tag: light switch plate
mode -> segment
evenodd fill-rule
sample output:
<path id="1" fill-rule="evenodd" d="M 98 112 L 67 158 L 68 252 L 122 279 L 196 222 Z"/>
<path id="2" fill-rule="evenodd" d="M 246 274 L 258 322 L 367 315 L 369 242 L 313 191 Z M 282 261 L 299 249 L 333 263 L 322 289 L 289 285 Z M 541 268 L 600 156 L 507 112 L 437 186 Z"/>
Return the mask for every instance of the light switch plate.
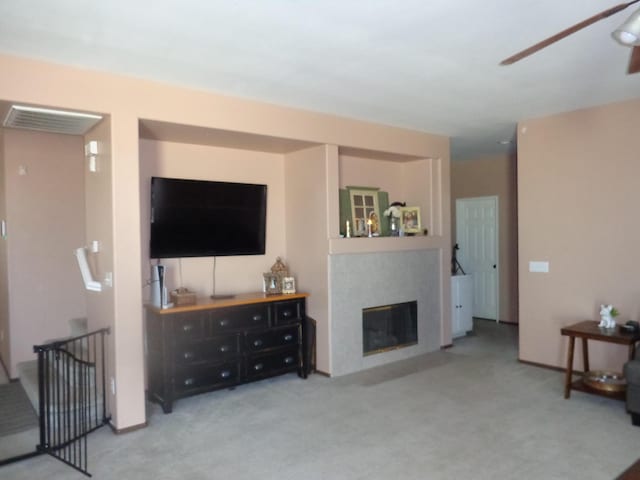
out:
<path id="1" fill-rule="evenodd" d="M 549 271 L 549 262 L 547 261 L 530 261 L 529 264 L 529 270 L 530 272 L 541 273 L 548 273 Z"/>

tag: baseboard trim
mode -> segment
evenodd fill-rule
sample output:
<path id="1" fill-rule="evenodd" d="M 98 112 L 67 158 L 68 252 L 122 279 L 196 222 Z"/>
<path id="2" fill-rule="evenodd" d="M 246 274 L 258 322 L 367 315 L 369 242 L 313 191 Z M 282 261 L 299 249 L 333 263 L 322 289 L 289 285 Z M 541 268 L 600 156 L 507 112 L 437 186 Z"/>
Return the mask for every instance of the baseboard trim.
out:
<path id="1" fill-rule="evenodd" d="M 326 376 L 324 377 L 330 378 L 331 376 L 330 374 L 320 370 L 315 369 L 312 373 L 321 375 L 322 376 Z"/>
<path id="2" fill-rule="evenodd" d="M 505 324 L 511 326 L 515 326 L 515 327 L 519 326 L 519 322 L 507 321 L 500 320 L 499 323 L 501 324 Z"/>
<path id="3" fill-rule="evenodd" d="M 535 362 L 523 360 L 519 358 L 518 357 L 518 362 L 521 363 L 528 365 L 534 366 L 540 368 L 562 372 L 564 372 L 567 370 L 564 368 Z"/>
<path id="4" fill-rule="evenodd" d="M 445 344 L 447 345 L 443 345 L 439 348 L 442 350 L 446 350 L 449 349 L 453 347 L 453 344 Z"/>
<path id="5" fill-rule="evenodd" d="M 118 434 L 124 434 L 139 430 L 147 427 L 148 425 L 148 421 L 146 421 L 140 424 L 127 427 L 122 429 L 118 429 L 111 421 L 108 424 L 113 433 Z"/>
<path id="6" fill-rule="evenodd" d="M 517 322 L 502 320 L 497 321 L 493 319 L 489 319 L 480 317 L 473 317 L 473 320 L 480 320 L 480 321 L 496 323 L 509 325 L 512 326 L 519 326 L 519 323 Z"/>

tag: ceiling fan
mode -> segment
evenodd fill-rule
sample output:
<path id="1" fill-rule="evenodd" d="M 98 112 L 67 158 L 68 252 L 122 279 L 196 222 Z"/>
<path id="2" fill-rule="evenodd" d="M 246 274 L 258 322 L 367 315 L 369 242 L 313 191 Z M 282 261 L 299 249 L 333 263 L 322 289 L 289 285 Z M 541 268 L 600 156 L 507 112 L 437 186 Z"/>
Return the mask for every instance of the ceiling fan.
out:
<path id="1" fill-rule="evenodd" d="M 499 65 L 510 65 L 528 56 L 541 50 L 554 43 L 595 23 L 619 12 L 627 8 L 632 5 L 640 2 L 640 0 L 635 0 L 627 3 L 623 3 L 608 9 L 570 27 L 546 39 L 503 60 Z M 633 47 L 627 73 L 631 74 L 640 72 L 640 9 L 635 12 L 619 27 L 612 34 L 615 40 L 625 46 Z"/>

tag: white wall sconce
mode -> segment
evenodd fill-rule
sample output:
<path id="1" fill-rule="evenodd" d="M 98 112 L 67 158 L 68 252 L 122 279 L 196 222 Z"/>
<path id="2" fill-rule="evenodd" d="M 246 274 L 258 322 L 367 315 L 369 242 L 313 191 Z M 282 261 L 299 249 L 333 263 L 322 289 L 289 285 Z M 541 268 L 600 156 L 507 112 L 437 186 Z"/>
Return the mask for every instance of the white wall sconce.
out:
<path id="1" fill-rule="evenodd" d="M 98 142 L 94 140 L 90 140 L 85 146 L 85 157 L 87 158 L 89 171 L 95 174 L 98 170 L 98 164 L 97 160 L 98 150 Z"/>

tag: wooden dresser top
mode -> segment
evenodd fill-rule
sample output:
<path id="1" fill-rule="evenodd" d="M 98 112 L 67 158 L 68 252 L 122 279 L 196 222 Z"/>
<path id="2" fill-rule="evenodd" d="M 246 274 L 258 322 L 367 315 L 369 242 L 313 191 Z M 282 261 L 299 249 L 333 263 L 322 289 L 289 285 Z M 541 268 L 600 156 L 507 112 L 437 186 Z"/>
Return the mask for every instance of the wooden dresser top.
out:
<path id="1" fill-rule="evenodd" d="M 251 293 L 244 293 L 235 295 L 229 298 L 212 299 L 208 297 L 198 298 L 195 304 L 174 307 L 162 309 L 152 305 L 145 305 L 146 309 L 158 314 L 171 314 L 195 311 L 206 310 L 235 306 L 248 305 L 259 303 L 265 303 L 298 299 L 308 297 L 309 293 L 281 294 L 267 294 L 260 292 L 253 292 Z"/>

